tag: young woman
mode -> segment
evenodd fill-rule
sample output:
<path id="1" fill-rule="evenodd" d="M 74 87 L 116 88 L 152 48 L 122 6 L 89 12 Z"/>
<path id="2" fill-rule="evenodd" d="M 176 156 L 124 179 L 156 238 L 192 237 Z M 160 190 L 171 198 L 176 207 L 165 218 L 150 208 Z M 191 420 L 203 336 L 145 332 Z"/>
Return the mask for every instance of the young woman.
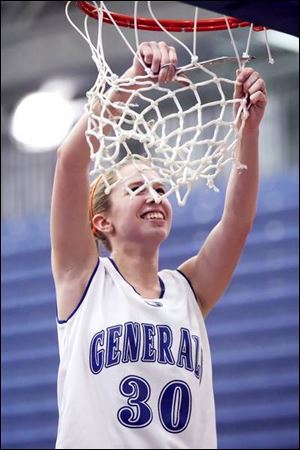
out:
<path id="1" fill-rule="evenodd" d="M 216 429 L 210 352 L 204 321 L 205 317 L 226 289 L 240 256 L 247 236 L 251 229 L 255 215 L 258 184 L 258 147 L 259 127 L 266 105 L 266 92 L 265 85 L 259 74 L 249 67 L 238 74 L 235 95 L 236 99 L 248 94 L 249 102 L 249 114 L 238 151 L 238 159 L 249 168 L 241 174 L 233 167 L 228 184 L 223 214 L 218 224 L 211 232 L 200 250 L 176 270 L 159 270 L 159 246 L 168 236 L 172 223 L 172 207 L 166 198 L 156 205 L 147 189 L 131 199 L 126 188 L 137 189 L 143 182 L 140 172 L 130 163 L 121 169 L 126 181 L 118 184 L 107 197 L 105 193 L 101 177 L 89 188 L 89 150 L 85 137 L 87 118 L 83 116 L 59 149 L 54 184 L 51 217 L 52 262 L 57 298 L 57 309 L 60 362 L 58 381 L 59 422 L 56 448 L 216 448 Z M 177 59 L 175 49 L 162 42 L 142 43 L 140 52 L 145 62 L 157 76 L 159 84 L 174 78 Z M 124 76 L 133 78 L 145 72 L 136 57 Z M 102 240 L 111 253 L 111 258 L 100 258 L 94 240 L 95 236 Z M 114 90 L 110 94 L 112 103 L 128 100 L 124 93 Z M 154 188 L 163 193 L 164 186 L 157 180 Z M 112 107 L 106 114 L 117 114 L 117 108 Z M 156 171 L 150 171 L 148 176 L 157 179 Z"/>

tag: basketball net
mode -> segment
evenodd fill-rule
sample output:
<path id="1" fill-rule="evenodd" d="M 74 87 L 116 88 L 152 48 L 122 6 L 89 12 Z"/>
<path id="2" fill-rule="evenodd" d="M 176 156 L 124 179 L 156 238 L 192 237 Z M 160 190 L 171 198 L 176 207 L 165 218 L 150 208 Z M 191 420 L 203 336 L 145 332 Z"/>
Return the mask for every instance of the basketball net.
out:
<path id="1" fill-rule="evenodd" d="M 246 169 L 245 165 L 240 164 L 236 157 L 236 150 L 248 115 L 247 106 L 247 97 L 235 100 L 224 93 L 230 85 L 233 92 L 235 80 L 217 76 L 213 69 L 214 65 L 221 61 L 233 59 L 241 70 L 251 58 L 248 53 L 253 26 L 251 24 L 245 51 L 241 58 L 236 46 L 228 19 L 224 17 L 234 51 L 235 57 L 222 57 L 202 62 L 198 60 L 196 45 L 196 30 L 198 7 L 195 12 L 192 50 L 166 29 L 156 17 L 153 12 L 150 1 L 147 2 L 150 14 L 160 30 L 164 32 L 188 53 L 190 60 L 188 64 L 177 68 L 174 80 L 166 85 L 159 85 L 156 79 L 137 52 L 140 45 L 137 23 L 137 15 L 138 1 L 134 2 L 134 21 L 135 49 L 131 45 L 103 1 L 90 3 L 94 6 L 98 16 L 98 33 L 96 45 L 91 40 L 87 15 L 84 21 L 84 33 L 71 19 L 68 12 L 69 2 L 66 7 L 66 15 L 71 24 L 87 42 L 91 50 L 92 58 L 98 69 L 98 74 L 95 84 L 87 93 L 88 126 L 86 132 L 93 168 L 91 175 L 101 175 L 106 187 L 106 195 L 121 181 L 126 181 L 120 170 L 125 164 L 132 163 L 142 178 L 143 182 L 136 191 L 126 188 L 131 196 L 135 196 L 145 189 L 149 190 L 153 198 L 157 202 L 175 192 L 179 205 L 184 205 L 193 186 L 199 179 L 204 179 L 209 188 L 218 191 L 215 181 L 216 177 L 231 160 L 238 169 Z M 104 15 L 108 16 L 131 53 L 138 58 L 145 70 L 145 75 L 129 79 L 121 78 L 111 70 L 104 53 L 103 44 Z M 128 101 L 111 104 L 110 95 L 112 90 L 121 91 L 129 95 Z M 209 86 L 214 86 L 218 97 L 212 101 L 205 102 L 205 93 Z M 165 185 L 165 192 L 160 194 L 152 187 L 158 181 Z M 116 117 L 107 113 L 111 107 L 117 108 L 118 112 Z M 113 171 L 115 175 L 115 181 L 110 183 L 106 177 Z M 94 105 L 99 102 L 102 106 L 100 113 L 96 114 Z M 273 62 L 265 34 L 269 58 L 269 62 Z M 201 73 L 201 77 L 192 78 L 192 72 Z M 111 130 L 110 134 L 105 134 L 103 129 L 108 126 Z M 157 173 L 158 178 L 153 180 L 153 170 Z M 149 170 L 152 174 L 151 180 L 146 176 Z"/>

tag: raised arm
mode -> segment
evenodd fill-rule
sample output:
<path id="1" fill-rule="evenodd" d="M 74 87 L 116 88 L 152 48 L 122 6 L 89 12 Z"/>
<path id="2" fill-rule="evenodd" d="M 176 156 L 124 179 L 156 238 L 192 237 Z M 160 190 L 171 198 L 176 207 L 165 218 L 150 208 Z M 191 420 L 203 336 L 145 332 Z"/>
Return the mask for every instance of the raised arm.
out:
<path id="1" fill-rule="evenodd" d="M 265 84 L 258 73 L 248 67 L 238 74 L 235 92 L 235 98 L 240 98 L 247 94 L 249 101 L 249 116 L 245 124 L 242 137 L 237 154 L 238 161 L 247 166 L 247 170 L 238 171 L 233 165 L 227 187 L 223 214 L 221 219 L 208 236 L 198 254 L 182 264 L 180 268 L 190 280 L 196 293 L 202 312 L 206 315 L 224 292 L 228 285 L 241 255 L 247 237 L 252 227 L 256 212 L 256 204 L 257 200 L 259 171 L 258 164 L 258 149 L 259 127 L 266 105 L 266 91 Z"/>
<path id="2" fill-rule="evenodd" d="M 61 299 L 78 297 L 78 291 L 85 287 L 87 281 L 98 259 L 98 254 L 90 227 L 88 214 L 89 196 L 89 185 L 90 151 L 85 135 L 88 117 L 85 113 L 72 130 L 58 150 L 52 198 L 51 215 L 52 266 L 61 317 L 67 315 L 67 311 L 60 307 Z M 161 69 L 162 64 L 177 63 L 175 50 L 162 43 L 142 43 L 139 49 L 139 53 L 145 63 L 157 77 L 159 83 L 171 80 L 176 70 Z M 119 102 L 126 102 L 132 94 L 131 90 L 138 89 L 138 83 L 136 85 L 122 89 L 110 90 L 108 94 L 111 104 L 108 110 L 103 112 L 105 116 L 118 116 L 120 111 L 113 105 Z M 122 87 L 122 79 L 134 78 L 145 74 L 144 66 L 140 62 L 139 58 L 135 56 L 132 65 L 122 76 L 118 88 Z M 97 115 L 100 115 L 101 104 L 95 105 Z M 104 133 L 109 133 L 110 129 L 107 125 L 104 129 Z M 76 285 L 76 293 L 70 291 L 71 287 Z"/>
<path id="3" fill-rule="evenodd" d="M 51 219 L 52 264 L 55 281 L 59 282 L 65 279 L 76 277 L 85 270 L 90 271 L 97 261 L 98 254 L 90 227 L 88 214 L 89 190 L 90 150 L 86 140 L 85 133 L 87 126 L 87 112 L 79 120 L 58 150 L 52 198 Z M 116 92 L 111 91 L 111 102 L 124 101 L 130 95 L 120 91 Z M 110 114 L 117 114 L 117 109 L 110 108 Z M 102 105 L 96 105 L 96 109 L 100 109 Z M 104 132 L 110 132 L 107 128 Z"/>

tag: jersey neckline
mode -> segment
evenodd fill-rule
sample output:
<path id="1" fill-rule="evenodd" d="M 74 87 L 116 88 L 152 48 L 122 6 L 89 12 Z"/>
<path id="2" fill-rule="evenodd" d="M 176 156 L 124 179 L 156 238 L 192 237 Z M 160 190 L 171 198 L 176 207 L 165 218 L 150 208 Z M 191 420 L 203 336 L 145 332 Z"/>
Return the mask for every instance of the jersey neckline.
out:
<path id="1" fill-rule="evenodd" d="M 135 288 L 132 284 L 128 282 L 124 276 L 123 276 L 116 263 L 110 256 L 108 259 L 119 274 L 123 279 L 134 291 L 137 294 L 142 298 L 146 300 L 155 300 L 155 298 L 147 298 L 142 296 Z M 162 279 L 161 279 L 159 275 L 158 275 L 160 286 L 160 296 L 157 298 L 161 299 L 163 298 L 165 291 L 165 285 Z"/>

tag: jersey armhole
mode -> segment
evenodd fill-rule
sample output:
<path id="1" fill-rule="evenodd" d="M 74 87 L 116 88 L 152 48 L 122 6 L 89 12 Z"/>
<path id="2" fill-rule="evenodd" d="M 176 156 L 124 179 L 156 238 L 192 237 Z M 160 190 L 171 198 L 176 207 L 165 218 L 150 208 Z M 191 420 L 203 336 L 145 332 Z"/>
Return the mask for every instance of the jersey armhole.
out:
<path id="1" fill-rule="evenodd" d="M 57 304 L 56 307 L 56 318 L 57 324 L 63 325 L 64 324 L 68 322 L 74 315 L 77 311 L 81 305 L 86 296 L 90 286 L 93 280 L 99 266 L 100 262 L 100 258 L 98 258 L 98 260 L 94 269 L 90 277 L 82 295 L 78 304 L 76 307 L 66 320 L 60 320 L 58 319 L 58 315 Z"/>
<path id="2" fill-rule="evenodd" d="M 197 297 L 191 282 L 189 279 L 181 270 L 177 269 L 175 270 L 182 275 L 182 276 L 188 283 L 194 296 L 196 302 L 198 303 Z"/>
<path id="3" fill-rule="evenodd" d="M 180 270 L 178 269 L 176 269 L 176 272 L 180 273 L 184 279 L 185 279 L 189 286 L 193 294 L 194 298 L 195 301 L 197 305 L 200 310 L 202 316 L 204 319 L 204 317 L 200 302 L 198 301 L 197 296 L 191 282 L 187 276 Z"/>

